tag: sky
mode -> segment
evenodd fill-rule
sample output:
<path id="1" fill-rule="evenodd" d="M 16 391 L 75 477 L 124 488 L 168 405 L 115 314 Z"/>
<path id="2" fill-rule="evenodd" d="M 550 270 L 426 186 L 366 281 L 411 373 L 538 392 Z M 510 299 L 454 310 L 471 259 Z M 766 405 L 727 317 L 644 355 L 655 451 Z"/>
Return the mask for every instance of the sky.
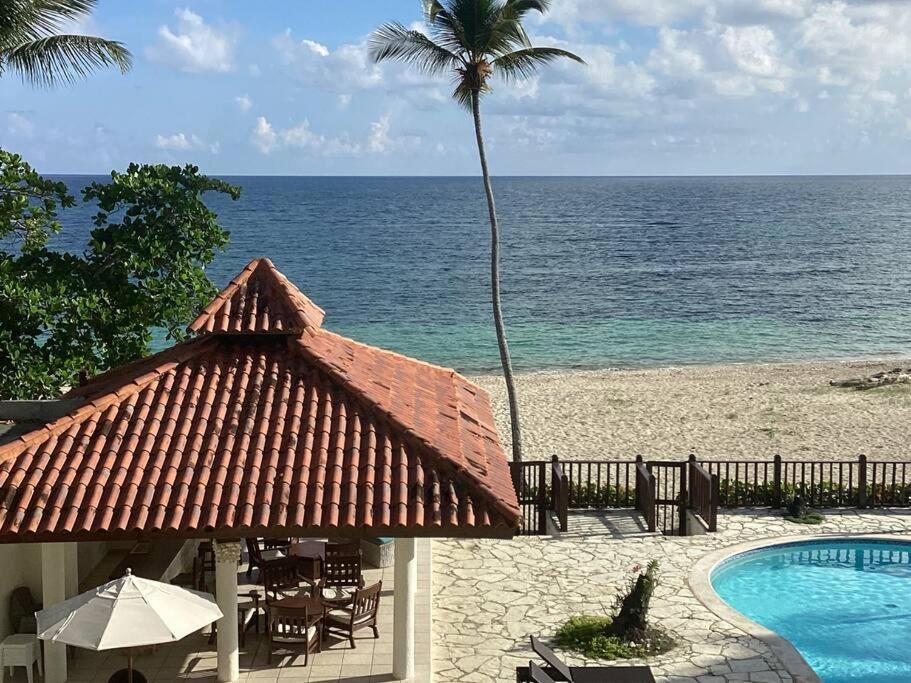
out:
<path id="1" fill-rule="evenodd" d="M 536 78 L 514 83 L 497 82 L 481 106 L 494 175 L 622 175 L 911 173 L 911 0 L 553 0 L 550 13 L 528 19 L 528 30 L 535 44 L 564 47 L 582 56 L 588 64 L 562 63 L 545 67 Z M 247 175 L 474 175 L 479 172 L 471 118 L 453 102 L 448 77 L 429 78 L 399 64 L 372 64 L 366 42 L 373 28 L 390 19 L 420 28 L 420 0 L 273 0 L 255 3 L 248 0 L 100 0 L 96 14 L 70 30 L 122 40 L 134 54 L 135 68 L 125 76 L 111 70 L 72 86 L 43 90 L 25 86 L 10 72 L 0 77 L 0 147 L 20 153 L 43 173 L 106 173 L 134 162 L 196 163 L 207 173 Z"/>

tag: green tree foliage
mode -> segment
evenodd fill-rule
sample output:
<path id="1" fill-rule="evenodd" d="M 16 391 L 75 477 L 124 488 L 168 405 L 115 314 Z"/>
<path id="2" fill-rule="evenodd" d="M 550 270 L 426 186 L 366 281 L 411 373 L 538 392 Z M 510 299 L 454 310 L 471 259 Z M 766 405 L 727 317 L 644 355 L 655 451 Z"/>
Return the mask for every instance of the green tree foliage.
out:
<path id="1" fill-rule="evenodd" d="M 24 81 L 36 86 L 52 86 L 62 83 L 70 83 L 102 68 L 115 65 L 123 74 L 131 68 L 132 58 L 130 52 L 119 42 L 93 36 L 60 33 L 67 27 L 91 14 L 98 0 L 0 0 L 0 77 L 8 70 L 18 72 Z"/>
<path id="2" fill-rule="evenodd" d="M 216 292 L 204 269 L 225 246 L 229 237 L 201 197 L 210 190 L 238 198 L 241 189 L 200 174 L 196 166 L 132 165 L 123 173 L 113 172 L 109 183 L 93 183 L 82 191 L 84 201 L 97 203 L 98 209 L 88 243 L 81 255 L 49 249 L 49 238 L 60 229 L 57 212 L 76 205 L 64 184 L 43 179 L 19 156 L 0 149 L 0 398 L 44 398 L 57 396 L 64 387 L 74 384 L 83 373 L 90 376 L 148 353 L 153 327 L 166 330 L 170 338 L 181 339 L 184 325 Z"/>

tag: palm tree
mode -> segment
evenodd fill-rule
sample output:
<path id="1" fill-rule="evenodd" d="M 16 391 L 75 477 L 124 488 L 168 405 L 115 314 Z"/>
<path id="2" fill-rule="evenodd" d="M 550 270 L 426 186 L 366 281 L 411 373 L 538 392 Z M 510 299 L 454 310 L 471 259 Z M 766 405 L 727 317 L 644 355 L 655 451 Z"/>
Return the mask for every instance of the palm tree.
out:
<path id="1" fill-rule="evenodd" d="M 59 33 L 68 24 L 90 15 L 98 0 L 0 0 L 0 77 L 8 70 L 17 71 L 23 80 L 37 86 L 52 86 L 62 83 L 70 83 L 102 67 L 117 66 L 123 74 L 130 69 L 132 60 L 130 52 L 119 42 L 91 36 L 63 34 Z"/>
<path id="2" fill-rule="evenodd" d="M 398 22 L 385 23 L 372 34 L 370 42 L 371 55 L 375 62 L 396 60 L 410 64 L 430 75 L 450 73 L 454 77 L 456 101 L 472 113 L 489 214 L 491 234 L 491 284 L 494 321 L 510 410 L 513 458 L 522 461 L 521 435 L 515 384 L 501 308 L 499 260 L 500 256 L 499 227 L 481 125 L 480 98 L 491 90 L 490 80 L 496 73 L 507 79 L 528 78 L 534 74 L 539 66 L 565 57 L 583 64 L 581 57 L 556 47 L 533 47 L 521 23 L 527 14 L 536 11 L 543 14 L 549 8 L 550 0 L 424 0 L 423 7 L 428 34 L 409 29 Z"/>

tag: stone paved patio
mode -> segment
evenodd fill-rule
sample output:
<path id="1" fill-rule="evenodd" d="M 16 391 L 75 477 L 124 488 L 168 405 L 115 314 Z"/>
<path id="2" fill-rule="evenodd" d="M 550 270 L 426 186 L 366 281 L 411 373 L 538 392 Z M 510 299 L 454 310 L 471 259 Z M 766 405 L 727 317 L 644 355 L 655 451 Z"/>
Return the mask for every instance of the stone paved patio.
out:
<path id="1" fill-rule="evenodd" d="M 632 566 L 657 558 L 661 567 L 661 582 L 652 601 L 652 618 L 674 633 L 680 644 L 672 651 L 649 662 L 660 683 L 789 683 L 793 680 L 770 649 L 763 643 L 717 617 L 699 602 L 690 590 L 686 579 L 696 562 L 710 552 L 747 541 L 785 536 L 851 532 L 911 534 L 911 511 L 829 511 L 825 524 L 817 526 L 794 525 L 767 511 L 744 510 L 721 514 L 718 533 L 697 537 L 665 537 L 643 533 L 634 522 L 621 516 L 599 521 L 590 514 L 569 522 L 572 533 L 561 538 L 527 537 L 506 541 L 447 540 L 434 542 L 434 680 L 440 682 L 481 683 L 513 683 L 515 668 L 529 660 L 528 635 L 533 634 L 549 639 L 559 624 L 575 613 L 610 613 L 617 590 L 629 579 Z M 585 660 L 562 653 L 570 663 L 585 664 Z"/>

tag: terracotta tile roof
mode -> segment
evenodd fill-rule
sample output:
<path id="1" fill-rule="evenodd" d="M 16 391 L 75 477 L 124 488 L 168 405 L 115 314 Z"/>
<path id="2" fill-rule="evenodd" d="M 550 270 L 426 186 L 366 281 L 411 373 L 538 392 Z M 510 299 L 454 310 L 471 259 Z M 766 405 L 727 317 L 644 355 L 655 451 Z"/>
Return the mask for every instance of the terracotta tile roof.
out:
<path id="1" fill-rule="evenodd" d="M 515 531 L 519 512 L 507 462 L 495 430 L 488 396 L 457 373 L 349 340 L 320 328 L 321 319 L 303 310 L 301 334 L 276 336 L 271 329 L 240 333 L 229 324 L 197 327 L 202 336 L 100 376 L 67 395 L 85 402 L 70 414 L 0 447 L 0 542 L 180 536 L 244 536 L 269 530 L 307 535 L 356 535 L 509 536 Z M 281 312 L 283 327 L 303 295 L 290 286 L 273 287 L 285 279 L 265 260 L 252 263 L 241 275 L 239 287 L 259 286 L 258 308 Z M 209 320 L 239 294 L 229 286 L 199 320 Z"/>
<path id="2" fill-rule="evenodd" d="M 320 328 L 324 317 L 324 311 L 307 298 L 282 274 L 277 270 L 268 258 L 254 259 L 203 311 L 187 329 L 192 332 L 207 333 L 260 333 L 299 334 L 308 328 Z"/>

